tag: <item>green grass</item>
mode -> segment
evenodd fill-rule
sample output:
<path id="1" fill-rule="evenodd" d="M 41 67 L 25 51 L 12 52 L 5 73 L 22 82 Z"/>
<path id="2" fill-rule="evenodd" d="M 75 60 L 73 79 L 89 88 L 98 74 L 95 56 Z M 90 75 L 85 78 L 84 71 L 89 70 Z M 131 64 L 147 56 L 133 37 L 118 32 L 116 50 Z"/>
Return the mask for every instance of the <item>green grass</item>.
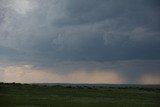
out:
<path id="1" fill-rule="evenodd" d="M 42 86 L 19 84 L 8 84 L 0 83 L 0 107 L 160 107 L 160 89 L 158 88 L 99 88 L 79 87 L 73 87 L 53 86 Z"/>

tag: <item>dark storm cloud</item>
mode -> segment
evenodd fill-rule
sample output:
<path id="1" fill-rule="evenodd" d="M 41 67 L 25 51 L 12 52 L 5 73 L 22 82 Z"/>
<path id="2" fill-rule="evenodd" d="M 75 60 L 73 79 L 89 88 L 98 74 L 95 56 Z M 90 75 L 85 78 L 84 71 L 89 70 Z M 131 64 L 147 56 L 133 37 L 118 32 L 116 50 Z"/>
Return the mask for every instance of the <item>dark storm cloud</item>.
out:
<path id="1" fill-rule="evenodd" d="M 156 1 L 149 2 L 141 1 L 133 1 L 135 2 L 127 1 L 116 1 L 116 4 L 114 1 L 106 0 L 99 1 L 95 0 L 89 1 L 91 0 L 83 0 L 79 1 L 69 0 L 63 5 L 65 9 L 59 10 L 63 15 L 56 16 L 59 18 L 54 18 L 55 14 L 49 15 L 50 19 L 45 21 L 51 21 L 50 27 L 54 29 L 56 28 L 59 29 L 60 34 L 51 33 L 55 38 L 45 37 L 53 40 L 51 44 L 46 44 L 45 41 L 38 42 L 45 45 L 39 47 L 41 52 L 42 48 L 46 49 L 50 47 L 50 53 L 53 49 L 55 56 L 57 47 L 59 49 L 58 54 L 56 57 L 57 58 L 76 60 L 88 60 L 99 61 L 131 59 L 155 59 L 160 58 L 160 49 L 158 48 L 160 44 L 159 33 L 160 35 L 159 28 L 159 22 L 158 20 L 160 16 L 158 10 L 159 12 L 159 6 Z M 46 14 L 51 12 L 53 8 L 49 8 Z M 61 4 L 63 4 L 61 0 Z M 47 5 L 51 5 L 46 3 Z"/>
<path id="2" fill-rule="evenodd" d="M 148 1 L 144 0 L 119 0 L 115 1 L 111 0 L 42 0 L 29 1 L 32 2 L 33 9 L 28 10 L 25 14 L 19 13 L 12 8 L 16 8 L 11 5 L 12 1 L 2 0 L 0 3 L 0 57 L 7 60 L 15 61 L 15 63 L 28 63 L 33 65 L 37 69 L 57 69 L 57 71 L 62 72 L 74 71 L 75 69 L 84 68 L 89 71 L 96 69 L 115 69 L 123 74 L 134 78 L 139 75 L 153 71 L 153 73 L 159 73 L 160 68 L 158 67 L 160 64 L 159 60 L 160 58 L 160 21 L 159 23 L 160 15 L 159 11 L 160 9 L 160 2 L 157 0 Z M 126 65 L 122 65 L 125 61 Z"/>

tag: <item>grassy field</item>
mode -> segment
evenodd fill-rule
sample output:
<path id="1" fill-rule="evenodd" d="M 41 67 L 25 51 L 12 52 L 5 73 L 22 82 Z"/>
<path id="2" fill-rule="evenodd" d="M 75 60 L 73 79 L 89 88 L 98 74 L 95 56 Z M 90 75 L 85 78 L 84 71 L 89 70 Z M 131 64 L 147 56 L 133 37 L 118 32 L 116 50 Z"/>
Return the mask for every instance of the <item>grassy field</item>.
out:
<path id="1" fill-rule="evenodd" d="M 79 86 L 75 87 L 67 86 L 43 86 L 24 84 L 18 84 L 12 83 L 8 84 L 0 83 L 0 107 L 160 107 L 160 88 L 144 88 L 140 87 L 135 88 L 131 87 L 122 88 L 109 87 L 111 88 L 97 87 Z"/>

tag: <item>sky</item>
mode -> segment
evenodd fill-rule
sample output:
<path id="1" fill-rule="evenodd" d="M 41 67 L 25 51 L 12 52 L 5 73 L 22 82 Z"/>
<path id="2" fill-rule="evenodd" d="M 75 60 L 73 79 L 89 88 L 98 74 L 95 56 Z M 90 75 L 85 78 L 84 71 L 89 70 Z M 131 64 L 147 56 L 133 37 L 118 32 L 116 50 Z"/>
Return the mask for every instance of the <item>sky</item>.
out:
<path id="1" fill-rule="evenodd" d="M 121 84 L 160 84 L 160 20 L 160 0 L 0 0 L 0 82 L 40 83 L 98 83 Z"/>

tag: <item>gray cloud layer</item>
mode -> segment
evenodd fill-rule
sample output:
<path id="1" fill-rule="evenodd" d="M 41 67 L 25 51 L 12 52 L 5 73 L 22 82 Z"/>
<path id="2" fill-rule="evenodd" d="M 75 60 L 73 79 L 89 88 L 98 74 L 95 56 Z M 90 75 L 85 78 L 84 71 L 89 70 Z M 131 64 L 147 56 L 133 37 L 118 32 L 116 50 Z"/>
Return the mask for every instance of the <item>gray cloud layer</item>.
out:
<path id="1" fill-rule="evenodd" d="M 132 1 L 124 0 L 119 0 L 115 1 L 109 0 L 38 0 L 30 0 L 30 9 L 23 14 L 17 12 L 12 5 L 14 1 L 2 0 L 0 2 L 0 60 L 7 60 L 7 64 L 13 63 L 18 64 L 25 63 L 34 65 L 35 68 L 40 69 L 57 69 L 57 71 L 62 72 L 74 71 L 74 69 L 85 68 L 89 71 L 93 69 L 108 69 L 110 68 L 115 69 L 128 77 L 137 78 L 145 73 L 158 73 L 159 76 L 160 64 L 159 60 L 160 58 L 160 21 L 159 23 L 160 15 L 159 11 L 160 9 L 160 2 L 157 0 L 148 1 L 144 0 L 136 0 Z M 62 63 L 67 61 L 67 65 Z"/>

